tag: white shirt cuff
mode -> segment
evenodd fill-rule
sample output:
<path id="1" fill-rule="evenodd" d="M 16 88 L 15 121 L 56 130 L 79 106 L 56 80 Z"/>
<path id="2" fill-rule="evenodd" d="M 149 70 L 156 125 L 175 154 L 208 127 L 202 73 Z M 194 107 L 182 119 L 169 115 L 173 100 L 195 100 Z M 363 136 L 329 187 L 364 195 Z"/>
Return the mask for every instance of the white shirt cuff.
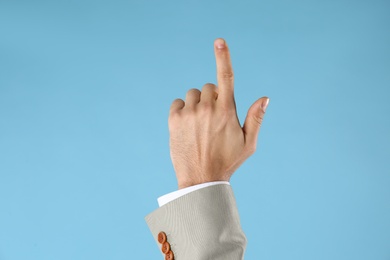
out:
<path id="1" fill-rule="evenodd" d="M 157 199 L 158 201 L 159 207 L 160 207 L 180 197 L 196 190 L 210 186 L 217 185 L 221 184 L 230 185 L 230 183 L 226 181 L 216 181 L 214 182 L 209 182 L 196 185 L 177 190 L 177 191 L 172 192 L 162 196 Z"/>

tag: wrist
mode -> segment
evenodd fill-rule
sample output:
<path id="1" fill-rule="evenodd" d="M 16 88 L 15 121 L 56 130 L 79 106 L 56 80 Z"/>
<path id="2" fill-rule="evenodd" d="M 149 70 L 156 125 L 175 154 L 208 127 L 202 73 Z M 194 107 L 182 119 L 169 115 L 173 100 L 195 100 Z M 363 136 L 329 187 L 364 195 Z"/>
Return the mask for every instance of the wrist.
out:
<path id="1" fill-rule="evenodd" d="M 221 178 L 208 178 L 210 179 L 198 180 L 184 180 L 178 181 L 178 188 L 179 190 L 182 189 L 197 185 L 206 183 L 222 181 L 227 182 L 231 181 L 229 180 L 231 179 Z"/>

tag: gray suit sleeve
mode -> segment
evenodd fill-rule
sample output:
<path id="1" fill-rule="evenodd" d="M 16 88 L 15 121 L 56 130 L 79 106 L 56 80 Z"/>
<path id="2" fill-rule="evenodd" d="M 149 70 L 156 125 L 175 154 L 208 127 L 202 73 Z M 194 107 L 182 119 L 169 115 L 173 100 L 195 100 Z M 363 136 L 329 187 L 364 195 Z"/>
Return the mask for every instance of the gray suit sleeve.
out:
<path id="1" fill-rule="evenodd" d="M 145 219 L 158 246 L 161 247 L 157 240 L 158 233 L 162 231 L 166 233 L 167 237 L 176 260 L 204 260 L 208 259 L 217 260 L 243 260 L 246 246 L 246 238 L 241 228 L 237 206 L 231 186 L 221 184 L 200 189 L 192 192 L 170 202 L 159 208 L 145 217 Z"/>

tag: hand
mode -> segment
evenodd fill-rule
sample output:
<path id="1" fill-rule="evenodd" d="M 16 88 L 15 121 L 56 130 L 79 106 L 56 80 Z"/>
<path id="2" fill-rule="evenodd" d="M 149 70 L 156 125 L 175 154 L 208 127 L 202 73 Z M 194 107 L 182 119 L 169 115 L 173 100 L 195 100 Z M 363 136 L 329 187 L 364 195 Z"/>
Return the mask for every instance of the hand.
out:
<path id="1" fill-rule="evenodd" d="M 213 181 L 228 181 L 236 169 L 251 155 L 255 152 L 258 134 L 269 99 L 265 96 L 259 99 L 249 108 L 243 127 L 241 127 L 237 115 L 234 96 L 234 79 L 228 46 L 223 39 L 215 39 L 214 48 L 216 60 L 218 87 L 209 83 L 204 85 L 201 91 L 194 89 L 187 91 L 185 102 L 179 98 L 172 102 L 169 116 L 170 152 L 178 183 L 179 189 L 198 184 Z"/>

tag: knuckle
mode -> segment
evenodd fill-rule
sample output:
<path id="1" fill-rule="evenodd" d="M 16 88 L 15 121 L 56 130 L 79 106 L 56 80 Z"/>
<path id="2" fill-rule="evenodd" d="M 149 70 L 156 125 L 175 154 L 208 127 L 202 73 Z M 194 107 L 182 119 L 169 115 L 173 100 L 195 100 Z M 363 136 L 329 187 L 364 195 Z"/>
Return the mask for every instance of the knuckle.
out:
<path id="1" fill-rule="evenodd" d="M 249 155 L 253 155 L 255 153 L 256 149 L 256 144 L 252 144 L 248 146 L 247 151 Z"/>
<path id="2" fill-rule="evenodd" d="M 174 108 L 179 106 L 183 104 L 184 102 L 182 99 L 178 98 L 174 100 L 171 104 L 171 108 Z"/>
<path id="3" fill-rule="evenodd" d="M 254 122 L 258 125 L 261 126 L 263 120 L 263 116 L 254 116 L 252 117 Z"/>
<path id="4" fill-rule="evenodd" d="M 171 104 L 169 111 L 169 115 L 176 113 L 177 113 L 183 108 L 185 104 L 183 100 L 179 99 L 175 99 Z"/>
<path id="5" fill-rule="evenodd" d="M 186 96 L 186 100 L 189 99 L 198 99 L 196 98 L 200 97 L 201 93 L 200 90 L 199 90 L 195 88 L 188 90 Z"/>
<path id="6" fill-rule="evenodd" d="M 180 102 L 184 101 L 183 100 L 179 98 L 175 98 L 177 99 L 173 100 L 172 104 L 175 103 Z"/>
<path id="7" fill-rule="evenodd" d="M 225 71 L 221 73 L 221 77 L 224 79 L 228 80 L 232 80 L 234 79 L 234 75 L 232 71 Z"/>
<path id="8" fill-rule="evenodd" d="M 256 141 L 252 142 L 252 140 L 250 143 L 246 143 L 246 145 L 244 149 L 244 152 L 248 157 L 254 154 L 257 148 L 256 145 L 257 147 Z"/>
<path id="9" fill-rule="evenodd" d="M 206 83 L 202 88 L 202 90 L 206 89 L 210 89 L 214 90 L 216 87 L 216 85 L 212 83 Z"/>
<path id="10" fill-rule="evenodd" d="M 189 95 L 193 94 L 196 94 L 201 92 L 197 89 L 195 88 L 193 88 L 189 90 L 188 89 L 187 94 L 191 94 Z"/>

